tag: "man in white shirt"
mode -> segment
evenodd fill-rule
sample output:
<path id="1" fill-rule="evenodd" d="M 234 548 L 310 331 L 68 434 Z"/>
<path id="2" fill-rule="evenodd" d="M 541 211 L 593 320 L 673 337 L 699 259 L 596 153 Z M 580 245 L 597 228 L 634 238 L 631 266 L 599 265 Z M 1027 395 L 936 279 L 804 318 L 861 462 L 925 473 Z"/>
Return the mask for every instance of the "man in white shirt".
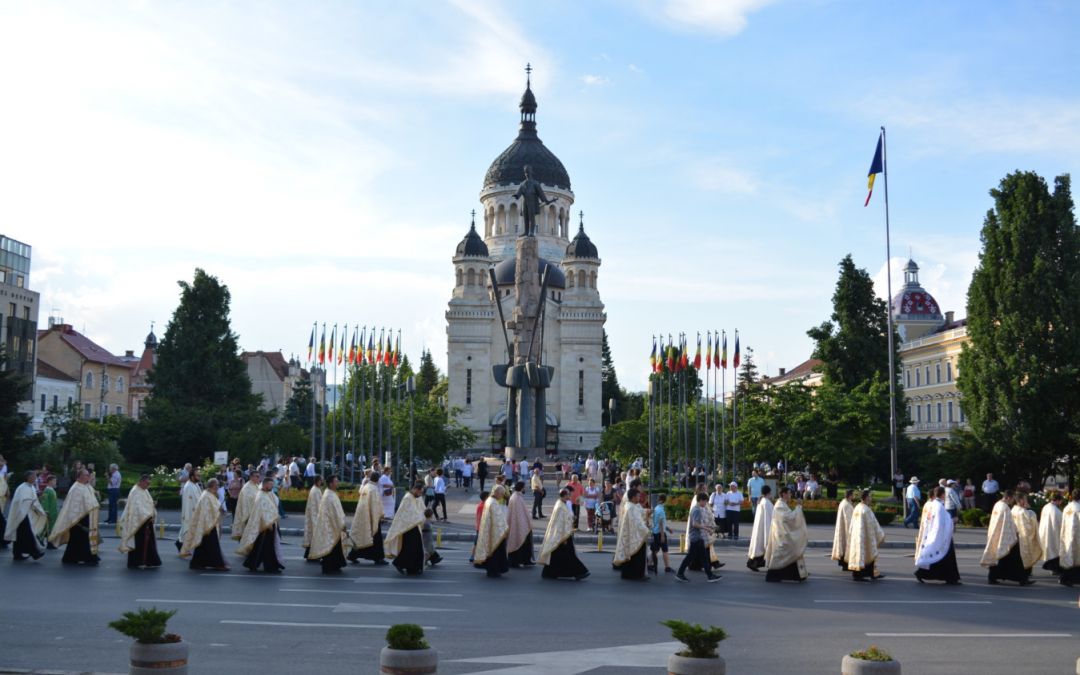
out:
<path id="1" fill-rule="evenodd" d="M 314 479 L 316 475 L 316 466 L 314 458 L 310 458 L 305 468 L 304 477 L 306 486 L 309 490 L 314 483 Z"/>
<path id="2" fill-rule="evenodd" d="M 905 491 L 905 501 L 908 512 L 903 524 L 905 529 L 910 525 L 917 528 L 920 521 L 921 511 L 921 493 L 918 487 L 920 482 L 918 477 L 914 476 L 909 479 L 909 484 Z"/>
<path id="3" fill-rule="evenodd" d="M 981 500 L 981 507 L 985 512 L 990 512 L 999 498 L 1000 485 L 994 478 L 992 473 L 987 473 L 986 478 L 983 482 L 981 488 L 982 493 Z"/>
<path id="4" fill-rule="evenodd" d="M 463 461 L 462 466 L 462 482 L 467 492 L 471 491 L 471 483 L 473 471 L 472 463 L 468 461 Z"/>
<path id="5" fill-rule="evenodd" d="M 288 469 L 288 474 L 290 478 L 290 486 L 297 489 L 301 487 L 300 472 L 299 466 L 294 456 L 289 464 Z"/>
<path id="6" fill-rule="evenodd" d="M 722 484 L 716 484 L 714 493 L 710 495 L 708 502 L 714 516 L 715 530 L 721 537 L 726 531 L 725 519 L 726 517 L 726 499 Z"/>
<path id="7" fill-rule="evenodd" d="M 732 540 L 739 540 L 739 520 L 742 503 L 744 498 L 743 494 L 739 491 L 737 482 L 733 481 L 729 485 L 729 491 L 724 495 L 724 499 L 726 508 L 726 518 L 728 530 L 728 538 Z"/>
<path id="8" fill-rule="evenodd" d="M 517 467 L 513 461 L 505 461 L 502 467 L 501 472 L 507 483 L 512 483 L 515 479 L 515 474 Z"/>
<path id="9" fill-rule="evenodd" d="M 378 482 L 383 509 L 384 518 L 392 520 L 395 514 L 396 500 L 396 493 L 393 481 L 390 475 L 392 469 L 388 466 L 383 469 L 383 474 L 379 477 Z"/>
<path id="10" fill-rule="evenodd" d="M 434 518 L 439 519 L 438 508 L 441 503 L 443 512 L 442 521 L 447 522 L 448 520 L 446 498 L 446 482 L 444 477 L 442 468 L 438 468 L 433 482 L 434 492 L 434 502 L 432 506 Z"/>
<path id="11" fill-rule="evenodd" d="M 518 479 L 523 480 L 530 475 L 530 471 L 529 466 L 527 459 L 523 457 L 518 465 Z"/>
<path id="12" fill-rule="evenodd" d="M 753 510 L 756 509 L 757 503 L 761 496 L 761 489 L 765 483 L 764 479 L 760 475 L 758 470 L 752 470 L 752 477 L 748 480 L 747 487 Z"/>

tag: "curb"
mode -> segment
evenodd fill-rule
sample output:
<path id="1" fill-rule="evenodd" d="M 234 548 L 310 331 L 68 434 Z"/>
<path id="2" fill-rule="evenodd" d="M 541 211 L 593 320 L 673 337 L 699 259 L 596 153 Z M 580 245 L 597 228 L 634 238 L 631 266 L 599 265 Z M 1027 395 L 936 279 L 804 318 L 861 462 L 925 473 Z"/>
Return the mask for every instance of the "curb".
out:
<path id="1" fill-rule="evenodd" d="M 118 673 L 108 673 L 93 671 L 75 671 L 47 669 L 29 669 L 0 667 L 0 675 L 123 675 Z"/>

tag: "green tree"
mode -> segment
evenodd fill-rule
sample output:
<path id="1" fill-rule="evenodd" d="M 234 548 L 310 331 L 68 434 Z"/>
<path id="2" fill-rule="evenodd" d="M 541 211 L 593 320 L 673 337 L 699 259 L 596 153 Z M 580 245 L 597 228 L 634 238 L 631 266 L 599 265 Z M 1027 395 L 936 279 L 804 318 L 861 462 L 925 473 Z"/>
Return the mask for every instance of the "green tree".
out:
<path id="1" fill-rule="evenodd" d="M 417 397 L 413 402 L 412 426 L 414 457 L 435 462 L 475 444 L 475 434 L 461 423 L 443 407 L 432 401 Z M 410 426 L 409 407 L 406 401 L 391 409 L 391 422 L 394 436 L 403 440 L 401 444 L 401 456 L 397 459 L 407 462 L 408 454 Z"/>
<path id="2" fill-rule="evenodd" d="M 230 294 L 226 286 L 200 268 L 196 269 L 193 283 L 180 281 L 181 298 L 157 350 L 157 360 L 149 378 L 153 389 L 146 406 L 144 445 L 133 458 L 146 462 L 176 464 L 210 457 L 216 449 L 233 450 L 225 441 L 236 443 L 240 433 L 250 434 L 268 426 L 270 416 L 259 409 L 260 398 L 252 393 L 244 362 L 240 358 L 236 335 L 232 332 L 229 317 Z"/>
<path id="3" fill-rule="evenodd" d="M 748 346 L 745 349 L 745 353 L 741 355 L 741 362 L 737 377 L 737 387 L 739 395 L 743 395 L 760 388 L 758 369 L 754 360 L 754 353 L 752 348 Z"/>
<path id="4" fill-rule="evenodd" d="M 625 393 L 619 385 L 613 361 L 606 331 L 604 329 L 602 337 L 602 364 L 601 368 L 602 384 L 602 426 L 608 426 L 625 418 L 624 413 Z M 615 404 L 614 414 L 611 413 L 610 404 L 613 400 Z"/>
<path id="5" fill-rule="evenodd" d="M 995 206 L 986 215 L 981 235 L 983 249 L 968 292 L 968 343 L 960 356 L 958 386 L 963 395 L 963 406 L 975 436 L 990 449 L 999 462 L 998 472 L 1008 481 L 1024 478 L 1039 486 L 1063 458 L 1074 475 L 1077 435 L 1080 430 L 1080 243 L 1068 176 L 1058 176 L 1052 193 L 1043 178 L 1032 172 L 1018 172 L 1007 175 L 991 193 Z"/>
<path id="6" fill-rule="evenodd" d="M 618 422 L 609 426 L 603 430 L 598 450 L 599 454 L 617 460 L 621 465 L 626 466 L 639 457 L 648 458 L 648 420 L 636 419 L 631 419 Z"/>
<path id="7" fill-rule="evenodd" d="M 30 399 L 32 395 L 32 386 L 29 380 L 15 371 L 7 369 L 8 356 L 5 349 L 0 349 L 0 452 L 13 470 L 17 468 L 22 469 L 28 468 L 32 461 L 32 454 L 42 441 L 41 437 L 27 436 L 30 425 L 30 417 L 18 411 L 19 404 Z"/>
<path id="8" fill-rule="evenodd" d="M 428 398 L 439 383 L 440 374 L 438 369 L 435 364 L 430 351 L 425 349 L 421 356 L 420 368 L 416 380 L 416 391 L 417 395 L 423 398 Z"/>

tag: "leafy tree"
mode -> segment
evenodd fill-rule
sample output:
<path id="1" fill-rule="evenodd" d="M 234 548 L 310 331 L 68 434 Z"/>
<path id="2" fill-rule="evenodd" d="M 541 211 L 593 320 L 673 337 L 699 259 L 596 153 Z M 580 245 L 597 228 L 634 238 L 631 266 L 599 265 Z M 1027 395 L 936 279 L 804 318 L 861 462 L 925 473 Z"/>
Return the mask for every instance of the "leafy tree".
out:
<path id="1" fill-rule="evenodd" d="M 608 426 L 623 419 L 628 419 L 624 415 L 625 394 L 619 385 L 613 361 L 606 331 L 604 329 L 602 337 L 602 365 L 601 369 L 602 383 L 601 397 L 602 401 L 602 426 Z M 612 399 L 615 403 L 615 409 L 612 415 L 609 405 Z"/>
<path id="2" fill-rule="evenodd" d="M 32 386 L 29 380 L 17 372 L 6 368 L 8 359 L 5 349 L 0 349 L 0 450 L 11 468 L 29 468 L 29 459 L 36 448 L 41 442 L 41 438 L 27 435 L 30 424 L 30 417 L 18 411 L 19 404 L 30 399 L 32 395 Z"/>
<path id="3" fill-rule="evenodd" d="M 616 459 L 621 465 L 626 466 L 639 457 L 648 457 L 648 422 L 639 418 L 621 421 L 609 426 L 603 430 L 598 450 L 599 454 Z"/>
<path id="4" fill-rule="evenodd" d="M 54 407 L 47 411 L 44 420 L 46 435 L 49 441 L 38 460 L 51 462 L 66 470 L 76 458 L 84 463 L 94 463 L 100 477 L 105 476 L 104 470 L 110 462 L 120 462 L 122 458 L 117 448 L 119 440 L 130 425 L 135 424 L 130 419 L 119 416 L 108 416 L 102 421 L 84 419 L 78 404 L 73 402 L 62 408 Z"/>
<path id="5" fill-rule="evenodd" d="M 1007 482 L 1025 477 L 1035 486 L 1054 472 L 1057 462 L 1065 457 L 1073 474 L 1080 419 L 1080 243 L 1068 176 L 1058 176 L 1052 194 L 1043 178 L 1032 172 L 1018 172 L 1007 175 L 991 193 L 995 206 L 987 213 L 981 235 L 983 249 L 968 292 L 968 333 L 970 340 L 960 357 L 958 386 L 963 395 L 963 407 L 975 435 L 998 459 L 998 471 Z"/>
<path id="6" fill-rule="evenodd" d="M 201 269 L 196 269 L 193 283 L 180 281 L 181 298 L 158 348 L 156 364 L 149 377 L 153 389 L 147 404 L 142 448 L 134 448 L 136 457 L 147 463 L 177 464 L 209 457 L 217 449 L 234 450 L 225 442 L 236 443 L 241 434 L 251 434 L 268 426 L 270 416 L 259 409 L 260 398 L 251 393 L 251 384 L 239 352 L 236 335 L 232 332 L 229 317 L 230 294 L 227 287 Z"/>
<path id="7" fill-rule="evenodd" d="M 737 387 L 739 395 L 743 395 L 756 389 L 760 388 L 758 370 L 754 360 L 754 353 L 752 347 L 746 346 L 745 352 L 742 356 L 739 371 L 737 377 Z"/>
<path id="8" fill-rule="evenodd" d="M 416 385 L 417 395 L 423 398 L 428 398 L 439 383 L 440 374 L 438 369 L 435 364 L 430 351 L 425 349 L 421 356 L 420 368 L 417 376 Z"/>
<path id="9" fill-rule="evenodd" d="M 286 404 L 283 417 L 284 421 L 292 423 L 305 432 L 310 433 L 312 423 L 313 403 L 312 399 L 313 393 L 311 384 L 310 375 L 306 374 L 298 380 L 293 390 L 292 394 Z"/>
<path id="10" fill-rule="evenodd" d="M 446 410 L 435 402 L 417 397 L 413 403 L 413 445 L 415 457 L 435 462 L 475 444 L 475 434 L 459 422 Z M 410 424 L 408 403 L 403 403 L 394 407 L 391 412 L 391 422 L 394 436 L 402 440 L 399 461 L 407 461 Z"/>

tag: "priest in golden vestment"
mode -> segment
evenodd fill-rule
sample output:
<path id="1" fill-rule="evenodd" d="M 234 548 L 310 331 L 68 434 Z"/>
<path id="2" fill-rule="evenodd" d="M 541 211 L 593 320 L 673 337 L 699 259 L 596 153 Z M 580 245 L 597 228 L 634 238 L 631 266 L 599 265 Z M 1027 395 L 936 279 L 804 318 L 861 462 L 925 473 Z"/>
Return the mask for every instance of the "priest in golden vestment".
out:
<path id="1" fill-rule="evenodd" d="M 48 520 L 47 515 L 38 498 L 35 485 L 38 472 L 30 470 L 24 473 L 24 482 L 17 487 L 13 496 L 7 523 L 3 537 L 5 541 L 14 542 L 13 551 L 14 560 L 20 561 L 29 556 L 36 560 L 44 555 L 42 541 Z"/>
<path id="2" fill-rule="evenodd" d="M 263 479 L 262 486 L 254 502 L 243 533 L 237 553 L 246 557 L 243 563 L 250 571 L 257 571 L 261 567 L 265 572 L 278 573 L 284 569 L 278 525 L 279 521 L 278 499 L 273 493 L 274 479 L 268 476 Z"/>
<path id="3" fill-rule="evenodd" d="M 180 490 L 181 502 L 181 520 L 179 534 L 175 543 L 178 551 L 181 549 L 184 538 L 196 504 L 202 494 L 202 490 L 199 481 L 199 469 L 196 468 L 191 470 L 187 480 L 183 482 Z"/>
<path id="4" fill-rule="evenodd" d="M 768 540 L 774 508 L 773 502 L 770 498 L 772 488 L 768 485 L 763 485 L 755 511 L 748 551 L 747 567 L 753 571 L 758 571 L 765 566 L 765 551 Z"/>
<path id="5" fill-rule="evenodd" d="M 954 523 L 945 506 L 945 488 L 939 485 L 930 490 L 923 508 L 915 552 L 916 578 L 921 584 L 928 580 L 942 580 L 948 585 L 961 585 L 953 540 Z"/>
<path id="6" fill-rule="evenodd" d="M 149 474 L 143 474 L 129 492 L 124 509 L 118 523 L 121 541 L 119 551 L 128 555 L 127 567 L 131 569 L 142 569 L 161 567 L 161 560 L 157 551 L 154 530 L 154 523 L 157 514 L 153 498 L 149 491 L 150 479 Z"/>
<path id="7" fill-rule="evenodd" d="M 863 490 L 860 496 L 860 502 L 853 510 L 845 557 L 847 567 L 852 573 L 854 579 L 858 581 L 869 581 L 885 577 L 875 571 L 875 563 L 878 556 L 878 547 L 885 541 L 885 534 L 877 520 L 870 505 L 872 494 L 870 490 Z"/>
<path id="8" fill-rule="evenodd" d="M 351 562 L 358 562 L 361 558 L 371 560 L 377 565 L 385 565 L 390 564 L 385 560 L 381 527 L 381 520 L 384 512 L 377 483 L 371 481 L 371 470 L 365 472 L 365 478 L 359 490 L 357 504 L 350 530 L 349 539 L 351 550 L 346 558 Z"/>
<path id="9" fill-rule="evenodd" d="M 511 567 L 530 566 L 534 565 L 533 556 L 532 528 L 529 507 L 526 503 L 523 492 L 525 487 L 524 481 L 517 481 L 514 486 L 514 490 L 508 501 L 508 510 L 509 532 L 507 538 L 508 562 Z"/>
<path id="10" fill-rule="evenodd" d="M 1022 585 L 1028 585 L 1032 583 L 1024 569 L 1021 557 L 1018 533 L 1011 509 L 1016 504 L 1013 490 L 1005 490 L 1001 498 L 993 507 L 987 532 L 987 543 L 980 561 L 981 566 L 988 568 L 988 584 L 997 584 L 999 580 L 1009 580 L 1016 581 Z"/>
<path id="11" fill-rule="evenodd" d="M 190 558 L 189 568 L 193 570 L 204 570 L 227 571 L 231 568 L 226 564 L 220 547 L 219 528 L 222 512 L 217 492 L 218 484 L 217 478 L 211 478 L 207 483 L 191 515 L 191 519 L 183 540 L 180 553 L 181 558 Z"/>
<path id="12" fill-rule="evenodd" d="M 337 490 L 339 482 L 337 476 L 331 476 L 322 495 L 318 516 L 311 539 L 309 560 L 321 560 L 322 574 L 338 574 L 347 565 L 344 549 L 347 536 L 345 514 Z"/>
<path id="13" fill-rule="evenodd" d="M 802 582 L 808 575 L 803 557 L 808 540 L 807 528 L 801 505 L 791 506 L 794 500 L 789 488 L 783 487 L 780 491 L 779 498 L 775 504 L 768 542 L 765 549 L 766 582 L 779 582 L 787 580 Z"/>
<path id="14" fill-rule="evenodd" d="M 1071 499 L 1063 510 L 1060 537 L 1059 561 L 1061 569 L 1060 583 L 1070 587 L 1080 582 L 1080 488 L 1072 490 Z"/>
<path id="15" fill-rule="evenodd" d="M 1019 550 L 1023 568 L 1029 577 L 1036 562 L 1042 558 L 1043 554 L 1038 534 L 1038 521 L 1034 511 L 1030 509 L 1027 494 L 1019 491 L 1016 495 L 1016 502 L 1011 511 L 1012 516 L 1016 525 Z"/>
<path id="16" fill-rule="evenodd" d="M 569 489 L 562 488 L 559 493 L 559 497 L 549 516 L 538 562 L 543 566 L 542 578 L 553 579 L 570 577 L 581 581 L 591 574 L 581 561 L 577 558 L 573 540 L 574 529 L 572 509 L 569 501 L 571 497 Z"/>
<path id="17" fill-rule="evenodd" d="M 422 528 L 426 521 L 422 496 L 424 485 L 422 481 L 413 482 L 411 490 L 404 495 L 395 513 L 384 543 L 386 556 L 392 558 L 394 567 L 403 575 L 422 575 L 425 559 L 425 552 L 423 547 Z"/>
<path id="18" fill-rule="evenodd" d="M 254 505 L 255 500 L 261 488 L 262 476 L 258 470 L 254 470 L 249 474 L 249 479 L 242 488 L 237 500 L 231 527 L 231 538 L 237 541 L 241 539 L 246 524 Z"/>
<path id="19" fill-rule="evenodd" d="M 846 556 L 848 544 L 848 535 L 851 528 L 851 518 L 858 498 L 856 490 L 849 489 L 838 506 L 831 557 L 845 571 L 849 570 L 846 561 Z"/>
<path id="20" fill-rule="evenodd" d="M 305 508 L 305 519 L 303 539 L 304 559 L 311 563 L 320 560 L 309 555 L 313 534 L 317 525 L 323 493 L 323 476 L 316 476 L 309 490 Z"/>
<path id="21" fill-rule="evenodd" d="M 507 538 L 509 531 L 509 524 L 507 514 L 507 507 L 502 504 L 505 493 L 505 485 L 496 484 L 486 501 L 482 513 L 474 553 L 474 567 L 485 569 L 488 577 L 498 577 L 510 570 L 507 553 Z"/>
<path id="22" fill-rule="evenodd" d="M 49 541 L 55 545 L 67 544 L 62 560 L 62 564 L 82 564 L 95 567 L 100 561 L 97 551 L 100 538 L 98 530 L 100 504 L 90 484 L 90 472 L 83 468 L 68 493 L 49 537 Z"/>
<path id="23" fill-rule="evenodd" d="M 647 580 L 646 571 L 646 544 L 651 531 L 645 519 L 645 512 L 640 502 L 642 494 L 637 487 L 628 490 L 625 501 L 626 505 L 618 524 L 617 539 L 612 566 L 620 570 L 621 578 L 629 580 Z"/>
<path id="24" fill-rule="evenodd" d="M 1044 563 L 1042 567 L 1056 575 L 1061 573 L 1060 559 L 1062 512 L 1061 507 L 1065 496 L 1060 492 L 1055 491 L 1041 511 L 1039 519 L 1038 535 L 1042 550 Z"/>

